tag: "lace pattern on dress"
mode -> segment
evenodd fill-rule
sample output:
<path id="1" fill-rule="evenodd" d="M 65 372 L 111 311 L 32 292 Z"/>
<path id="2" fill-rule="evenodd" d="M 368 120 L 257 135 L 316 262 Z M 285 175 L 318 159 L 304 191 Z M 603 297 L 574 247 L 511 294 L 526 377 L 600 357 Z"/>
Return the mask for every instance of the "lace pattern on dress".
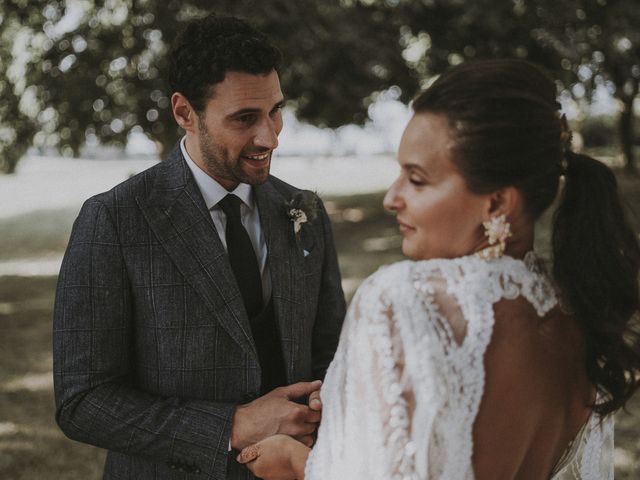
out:
<path id="1" fill-rule="evenodd" d="M 587 480 L 614 479 L 614 465 L 613 456 L 614 446 L 613 442 L 614 436 L 614 415 L 609 415 L 601 419 L 597 414 L 593 413 L 576 437 L 555 468 L 551 480 Z"/>
<path id="2" fill-rule="evenodd" d="M 355 295 L 346 318 L 337 353 L 329 369 L 322 389 L 323 415 L 317 443 L 310 454 L 305 477 L 311 480 L 333 478 L 370 479 L 472 479 L 473 426 L 484 390 L 484 355 L 491 338 L 494 322 L 493 304 L 502 299 L 526 298 L 541 317 L 558 304 L 556 291 L 540 260 L 532 252 L 522 261 L 507 257 L 488 262 L 475 257 L 465 257 L 452 260 L 407 261 L 382 268 L 362 284 Z M 608 422 L 599 431 L 590 420 L 575 455 L 571 457 L 568 467 L 577 472 L 575 477 L 553 477 L 557 480 L 569 478 L 593 479 L 612 478 L 601 474 L 613 464 L 601 451 L 609 436 Z"/>

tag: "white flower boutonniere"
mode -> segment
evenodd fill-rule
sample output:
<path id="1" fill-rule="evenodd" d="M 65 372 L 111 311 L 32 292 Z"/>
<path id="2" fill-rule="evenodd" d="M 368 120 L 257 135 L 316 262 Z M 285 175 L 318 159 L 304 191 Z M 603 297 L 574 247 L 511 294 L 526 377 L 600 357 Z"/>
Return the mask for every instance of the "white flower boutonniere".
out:
<path id="1" fill-rule="evenodd" d="M 302 225 L 308 222 L 312 222 L 316 218 L 317 212 L 317 205 L 318 199 L 314 192 L 306 191 L 300 191 L 295 194 L 292 199 L 285 204 L 286 212 L 289 219 L 293 222 L 294 228 L 294 232 L 297 236 L 302 229 Z"/>
<path id="2" fill-rule="evenodd" d="M 306 213 L 303 210 L 295 208 L 297 209 L 290 209 L 288 213 L 289 218 L 294 224 L 294 232 L 297 234 L 300 230 L 302 224 L 307 222 L 308 220 Z"/>

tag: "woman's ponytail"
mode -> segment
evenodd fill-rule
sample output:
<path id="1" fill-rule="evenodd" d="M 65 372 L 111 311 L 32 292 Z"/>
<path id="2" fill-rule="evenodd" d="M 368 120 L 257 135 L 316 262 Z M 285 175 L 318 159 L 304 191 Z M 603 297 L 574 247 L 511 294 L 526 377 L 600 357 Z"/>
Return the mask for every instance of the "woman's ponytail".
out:
<path id="1" fill-rule="evenodd" d="M 637 236 L 627 222 L 618 194 L 615 176 L 606 165 L 588 156 L 569 151 L 566 155 L 565 183 L 562 200 L 554 216 L 553 243 L 554 262 L 553 267 L 554 276 L 566 301 L 583 327 L 587 346 L 587 369 L 590 380 L 606 394 L 606 401 L 594 407 L 599 414 L 607 414 L 623 406 L 638 386 L 636 372 L 640 371 L 640 331 L 638 327 L 640 300 L 638 277 L 640 265 L 640 248 Z"/>

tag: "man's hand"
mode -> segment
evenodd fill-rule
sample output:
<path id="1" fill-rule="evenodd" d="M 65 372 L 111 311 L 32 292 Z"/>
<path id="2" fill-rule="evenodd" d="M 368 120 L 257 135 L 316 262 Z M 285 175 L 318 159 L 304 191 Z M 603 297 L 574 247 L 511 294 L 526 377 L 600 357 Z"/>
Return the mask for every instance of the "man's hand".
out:
<path id="1" fill-rule="evenodd" d="M 313 443 L 312 434 L 316 429 L 321 417 L 320 411 L 292 401 L 308 395 L 310 404 L 313 398 L 320 397 L 317 393 L 322 383 L 318 380 L 313 382 L 302 382 L 287 386 L 277 388 L 265 395 L 245 405 L 238 406 L 234 415 L 231 433 L 231 447 L 239 450 L 256 443 L 269 436 L 283 434 L 295 437 L 301 442 L 309 446 Z M 317 406 L 316 402 L 312 403 Z"/>

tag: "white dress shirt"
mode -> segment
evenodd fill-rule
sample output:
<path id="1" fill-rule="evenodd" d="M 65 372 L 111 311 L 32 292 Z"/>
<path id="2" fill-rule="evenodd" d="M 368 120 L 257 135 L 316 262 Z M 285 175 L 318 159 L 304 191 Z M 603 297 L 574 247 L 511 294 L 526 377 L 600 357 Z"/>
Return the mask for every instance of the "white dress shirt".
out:
<path id="1" fill-rule="evenodd" d="M 267 260 L 268 252 L 260 221 L 259 213 L 250 184 L 240 183 L 233 191 L 229 192 L 195 163 L 187 153 L 184 136 L 180 143 L 180 147 L 187 164 L 193 175 L 210 213 L 215 227 L 223 246 L 227 250 L 225 233 L 226 223 L 226 216 L 218 204 L 228 193 L 232 193 L 239 197 L 242 201 L 240 209 L 241 215 L 241 221 L 249 236 L 253 246 L 261 273 L 263 300 L 266 306 L 271 295 L 271 280 Z"/>

